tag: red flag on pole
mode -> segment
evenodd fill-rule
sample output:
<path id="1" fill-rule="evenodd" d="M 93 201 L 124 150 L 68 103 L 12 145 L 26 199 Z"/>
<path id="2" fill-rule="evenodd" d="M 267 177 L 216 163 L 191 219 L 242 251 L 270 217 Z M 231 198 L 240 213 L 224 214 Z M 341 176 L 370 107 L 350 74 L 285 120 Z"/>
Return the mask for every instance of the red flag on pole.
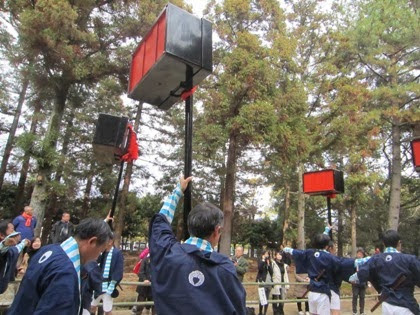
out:
<path id="1" fill-rule="evenodd" d="M 128 124 L 127 128 L 129 129 L 127 153 L 122 156 L 120 160 L 127 162 L 132 162 L 132 161 L 137 159 L 138 157 L 139 150 L 138 146 L 136 133 L 135 133 L 131 124 Z"/>

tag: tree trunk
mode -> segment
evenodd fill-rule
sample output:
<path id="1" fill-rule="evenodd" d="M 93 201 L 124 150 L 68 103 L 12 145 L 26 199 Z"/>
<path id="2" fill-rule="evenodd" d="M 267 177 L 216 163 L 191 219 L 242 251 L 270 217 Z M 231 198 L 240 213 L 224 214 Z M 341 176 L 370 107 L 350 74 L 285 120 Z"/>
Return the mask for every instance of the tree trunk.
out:
<path id="1" fill-rule="evenodd" d="M 54 181 L 59 184 L 63 175 L 63 171 L 66 157 L 68 153 L 68 149 L 72 132 L 73 122 L 75 114 L 73 109 L 69 114 L 66 120 L 67 124 L 63 139 L 60 161 L 58 164 L 57 169 L 55 176 Z M 48 239 L 54 219 L 57 213 L 58 207 L 58 200 L 59 196 L 57 195 L 55 191 L 51 191 L 50 199 L 45 216 L 43 228 L 42 238 L 41 240 L 43 244 L 47 244 Z M 70 209 L 66 209 L 67 211 Z"/>
<path id="2" fill-rule="evenodd" d="M 4 181 L 5 173 L 6 175 L 8 161 L 12 150 L 15 138 L 15 135 L 17 128 L 21 112 L 23 104 L 25 100 L 27 89 L 29 84 L 29 80 L 25 79 L 23 83 L 22 89 L 19 95 L 18 102 L 12 124 L 10 128 L 9 135 L 6 144 L 4 152 L 0 169 L 0 191 Z"/>
<path id="3" fill-rule="evenodd" d="M 301 162 L 298 166 L 298 220 L 297 243 L 297 248 L 300 249 L 305 249 L 305 200 L 305 196 L 303 192 L 303 165 Z"/>
<path id="4" fill-rule="evenodd" d="M 133 170 L 133 162 L 129 162 L 127 165 L 125 174 L 124 178 L 122 191 L 120 196 L 120 200 L 118 209 L 118 213 L 115 230 L 115 245 L 118 249 L 121 241 L 122 232 L 124 227 L 124 221 L 126 210 L 126 206 L 130 183 Z M 140 102 L 137 111 L 134 126 L 134 132 L 138 133 L 139 126 L 141 118 L 143 106 L 143 103 Z"/>
<path id="5" fill-rule="evenodd" d="M 289 222 L 290 202 L 290 188 L 289 184 L 285 184 L 285 199 L 284 216 L 282 232 L 282 238 L 281 243 L 286 246 L 285 241 L 285 236 L 287 231 L 289 227 Z"/>
<path id="6" fill-rule="evenodd" d="M 342 257 L 343 255 L 343 235 L 343 213 L 342 209 L 338 209 L 338 222 L 337 241 L 337 256 Z"/>
<path id="7" fill-rule="evenodd" d="M 235 131 L 230 134 L 229 141 L 228 155 L 227 158 L 226 171 L 225 190 L 223 204 L 224 219 L 223 232 L 220 241 L 220 253 L 230 256 L 231 249 L 232 227 L 233 212 L 234 198 L 236 179 L 236 167 L 238 151 L 237 136 Z"/>
<path id="8" fill-rule="evenodd" d="M 37 225 L 35 229 L 35 236 L 40 236 L 42 229 L 47 202 L 49 183 L 52 171 L 52 162 L 47 160 L 48 155 L 47 153 L 55 149 L 59 133 L 64 110 L 69 89 L 68 85 L 63 86 L 58 86 L 56 89 L 56 98 L 48 129 L 43 141 L 43 156 L 45 160 L 38 166 L 39 170 L 36 179 L 36 183 L 32 193 L 30 205 L 34 210 L 34 214 L 37 219 Z"/>
<path id="9" fill-rule="evenodd" d="M 19 179 L 17 189 L 15 200 L 15 214 L 18 215 L 23 209 L 25 197 L 25 185 L 27 177 L 30 164 L 30 160 L 31 154 L 29 149 L 24 155 Z M 34 111 L 32 115 L 32 119 L 30 129 L 30 134 L 35 134 L 36 132 L 38 121 L 39 119 L 38 114 L 40 113 L 42 105 L 41 99 L 38 98 L 34 103 Z"/>
<path id="10" fill-rule="evenodd" d="M 399 220 L 400 207 L 401 187 L 401 142 L 400 127 L 398 119 L 394 119 L 392 127 L 392 152 L 391 175 L 391 183 L 390 196 L 389 213 L 388 224 L 389 228 L 394 230 L 398 230 Z"/>
<path id="11" fill-rule="evenodd" d="M 352 248 L 351 257 L 356 257 L 357 245 L 357 213 L 355 204 L 351 204 L 350 208 L 351 214 L 351 242 Z"/>
<path id="12" fill-rule="evenodd" d="M 83 199 L 81 215 L 81 219 L 83 219 L 87 217 L 89 212 L 89 207 L 90 195 L 93 183 L 93 173 L 94 161 L 91 161 L 91 163 L 88 178 L 87 176 L 87 181 L 86 186 L 84 191 L 84 195 Z"/>

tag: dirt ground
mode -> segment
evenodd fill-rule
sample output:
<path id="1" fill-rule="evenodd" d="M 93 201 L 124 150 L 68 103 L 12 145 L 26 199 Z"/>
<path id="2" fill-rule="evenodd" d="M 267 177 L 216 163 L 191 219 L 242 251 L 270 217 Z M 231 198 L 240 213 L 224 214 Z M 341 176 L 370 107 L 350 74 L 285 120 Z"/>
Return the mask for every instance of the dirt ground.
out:
<path id="1" fill-rule="evenodd" d="M 138 281 L 137 275 L 133 274 L 131 271 L 137 260 L 137 256 L 127 254 L 125 258 L 125 272 L 123 281 Z M 135 301 L 136 297 L 135 286 L 123 285 L 123 290 L 120 295 L 116 300 L 116 302 L 130 302 Z M 249 260 L 250 264 L 249 270 L 245 276 L 244 282 L 254 282 L 256 277 L 257 269 L 257 262 L 254 260 Z M 254 301 L 258 300 L 257 291 L 257 287 L 254 285 L 246 285 L 245 288 L 247 292 L 247 300 L 252 300 Z M 345 315 L 352 314 L 351 298 L 350 300 L 341 300 L 341 314 Z M 286 314 L 298 314 L 296 303 L 286 303 L 284 309 Z M 341 288 L 342 296 L 351 296 L 351 286 L 345 282 Z M 129 306 L 122 308 L 118 308 L 114 310 L 113 314 L 130 314 Z M 376 303 L 375 299 L 366 300 L 365 313 L 370 313 L 370 308 Z M 294 288 L 297 287 L 292 285 L 287 294 L 287 298 L 295 298 Z M 294 273 L 294 266 L 291 266 L 289 273 L 290 282 L 295 282 Z M 369 288 L 367 294 L 376 294 L 376 292 L 373 288 Z M 246 305 L 255 308 L 257 315 L 258 313 L 258 305 Z M 380 308 L 370 314 L 380 314 Z M 268 314 L 272 314 L 272 308 L 270 304 Z"/>

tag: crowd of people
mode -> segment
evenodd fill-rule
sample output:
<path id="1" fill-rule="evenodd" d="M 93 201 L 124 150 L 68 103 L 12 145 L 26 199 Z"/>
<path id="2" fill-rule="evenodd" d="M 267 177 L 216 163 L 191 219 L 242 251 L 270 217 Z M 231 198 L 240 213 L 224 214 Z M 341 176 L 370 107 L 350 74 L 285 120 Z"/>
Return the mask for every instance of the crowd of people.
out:
<path id="1" fill-rule="evenodd" d="M 31 207 L 27 206 L 21 215 L 12 221 L 0 220 L 0 299 L 8 294 L 13 302 L 6 314 L 59 314 L 86 315 L 94 312 L 101 301 L 106 315 L 112 314 L 113 300 L 119 293 L 118 286 L 123 277 L 124 259 L 121 251 L 114 246 L 114 236 L 108 223 L 113 220 L 108 215 L 105 220 L 91 218 L 83 219 L 75 228 L 70 221 L 70 213 L 64 212 L 61 219 L 53 225 L 48 246 L 41 246 L 41 239 L 35 236 L 36 221 Z M 246 307 L 246 292 L 243 285 L 244 277 L 249 270 L 249 260 L 244 257 L 244 249 L 240 246 L 236 247 L 234 256 L 230 258 L 215 251 L 223 229 L 223 213 L 218 207 L 206 202 L 196 205 L 189 214 L 187 224 L 190 237 L 182 243 L 176 239 L 171 226 L 178 203 L 192 178 L 181 178 L 173 193 L 164 200 L 162 208 L 151 220 L 148 234 L 149 247 L 141 253 L 136 270 L 141 283 L 136 289 L 138 302 L 155 302 L 136 306 L 131 309 L 132 314 L 142 314 L 144 310 L 153 314 L 254 314 L 254 309 Z M 297 303 L 297 312 L 301 315 L 310 313 L 315 315 L 340 314 L 340 288 L 343 281 L 352 283 L 353 296 L 352 311 L 356 315 L 358 299 L 360 315 L 365 314 L 365 295 L 368 282 L 381 294 L 382 313 L 386 315 L 401 314 L 419 315 L 419 306 L 414 296 L 414 287 L 420 285 L 420 263 L 416 256 L 400 253 L 401 242 L 397 231 L 389 230 L 382 235 L 385 251 L 368 257 L 360 247 L 355 258 L 337 257 L 329 235 L 330 226 L 314 238 L 314 248 L 302 250 L 287 247 L 274 253 L 263 251 L 258 259 L 258 272 L 255 280 L 260 283 L 258 315 L 267 315 L 270 298 L 274 315 L 285 314 L 283 301 L 288 297 L 290 267 L 293 258 L 295 280 L 304 284 L 298 286 L 295 295 L 303 301 Z M 18 272 L 25 273 L 20 286 L 13 282 Z"/>

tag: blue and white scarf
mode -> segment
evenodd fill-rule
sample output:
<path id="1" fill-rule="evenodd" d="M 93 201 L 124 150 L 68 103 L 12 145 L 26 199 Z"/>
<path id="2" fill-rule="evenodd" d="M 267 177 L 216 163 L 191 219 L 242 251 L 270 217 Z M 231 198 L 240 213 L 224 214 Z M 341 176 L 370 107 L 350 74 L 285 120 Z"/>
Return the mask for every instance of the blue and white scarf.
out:
<path id="1" fill-rule="evenodd" d="M 76 241 L 73 237 L 70 237 L 59 246 L 61 246 L 63 250 L 71 261 L 72 262 L 75 269 L 78 277 L 79 295 L 79 310 L 80 312 L 81 302 L 81 291 L 80 264 L 80 256 L 79 249 L 78 245 Z"/>
<path id="2" fill-rule="evenodd" d="M 201 250 L 205 251 L 206 252 L 213 252 L 213 250 L 211 244 L 207 240 L 196 237 L 190 237 L 184 242 L 187 244 L 195 245 L 196 246 Z"/>
<path id="3" fill-rule="evenodd" d="M 112 256 L 114 247 L 112 247 L 109 252 L 106 259 L 103 276 L 103 279 L 108 279 L 110 271 Z M 102 291 L 105 292 L 108 290 L 108 286 L 109 282 L 107 281 L 102 283 Z"/>

